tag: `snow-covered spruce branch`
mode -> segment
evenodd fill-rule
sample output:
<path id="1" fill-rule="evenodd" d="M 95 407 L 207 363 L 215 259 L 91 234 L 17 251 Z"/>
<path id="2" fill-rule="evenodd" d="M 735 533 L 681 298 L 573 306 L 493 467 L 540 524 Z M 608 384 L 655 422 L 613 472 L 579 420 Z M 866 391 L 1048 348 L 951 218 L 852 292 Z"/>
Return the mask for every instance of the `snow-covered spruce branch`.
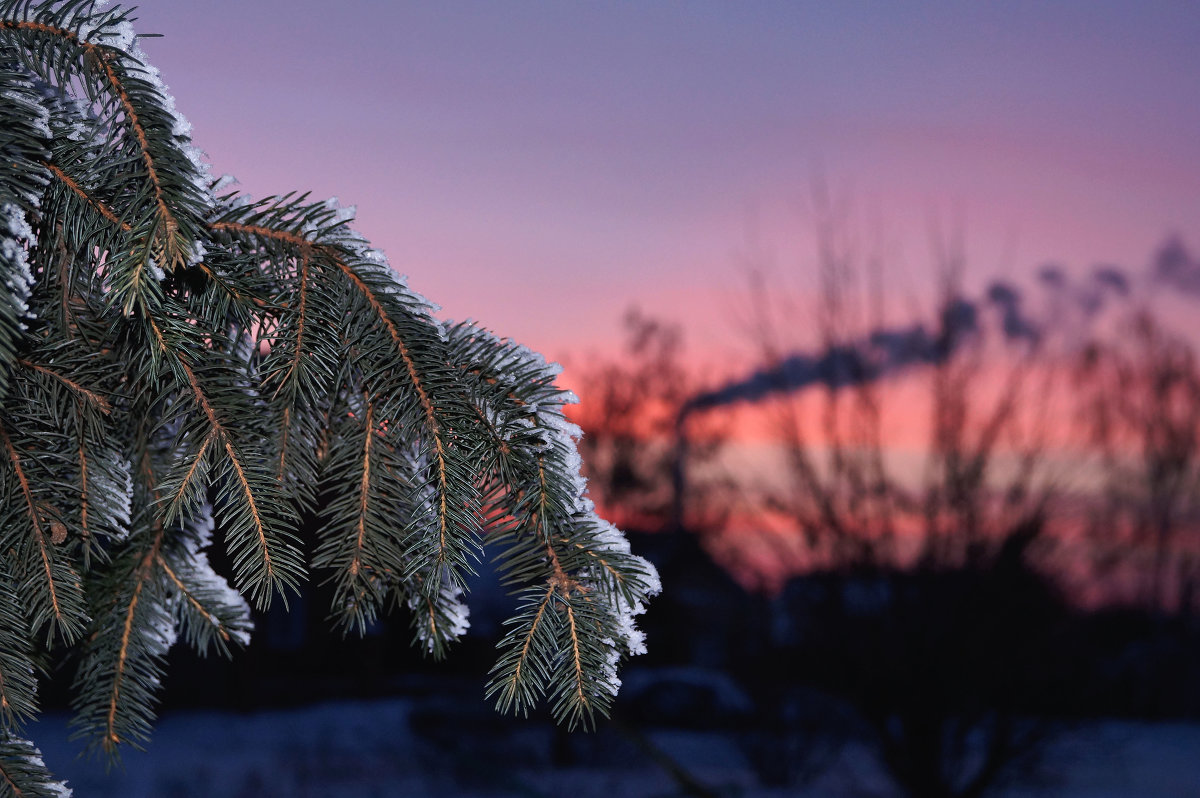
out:
<path id="1" fill-rule="evenodd" d="M 446 324 L 349 225 L 354 211 L 292 193 L 255 202 L 211 179 L 183 117 L 139 47 L 127 11 L 84 0 L 36 3 L 0 0 L 0 554 L 0 790 L 23 795 L 64 795 L 23 730 L 37 714 L 37 663 L 49 649 L 76 648 L 75 729 L 86 745 L 115 757 L 122 745 L 148 742 L 167 651 L 179 637 L 198 650 L 229 654 L 249 639 L 250 608 L 301 588 L 311 571 L 334 585 L 334 624 L 359 631 L 390 610 L 410 615 L 416 645 L 439 658 L 467 627 L 465 595 L 486 544 L 495 548 L 516 601 L 487 692 L 500 709 L 524 713 L 544 699 L 558 719 L 573 727 L 607 711 L 619 685 L 619 660 L 644 649 L 633 619 L 659 587 L 656 573 L 594 509 L 585 494 L 574 429 L 562 411 L 575 398 L 555 386 L 556 368 L 536 354 L 472 324 Z M 233 588 L 210 567 L 205 553 L 215 529 L 231 558 Z M 307 560 L 296 537 L 302 518 L 318 520 L 316 550 Z"/>

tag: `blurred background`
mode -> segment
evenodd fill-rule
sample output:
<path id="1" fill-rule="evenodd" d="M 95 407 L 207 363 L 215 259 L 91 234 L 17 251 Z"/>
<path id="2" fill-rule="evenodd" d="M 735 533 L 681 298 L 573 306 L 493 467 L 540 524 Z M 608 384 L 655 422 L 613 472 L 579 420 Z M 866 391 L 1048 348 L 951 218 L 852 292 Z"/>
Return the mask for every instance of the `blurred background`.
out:
<path id="1" fill-rule="evenodd" d="M 160 68 L 216 174 L 233 173 L 254 197 L 296 189 L 358 205 L 357 225 L 447 318 L 471 317 L 564 363 L 593 499 L 662 572 L 664 591 L 642 619 L 650 652 L 627 663 L 615 716 L 590 733 L 565 734 L 542 716 L 503 719 L 483 700 L 483 686 L 512 603 L 486 567 L 471 598 L 473 627 L 447 662 L 433 663 L 411 648 L 403 616 L 347 640 L 327 631 L 328 594 L 320 584 L 257 619 L 254 641 L 230 663 L 174 652 L 154 743 L 115 772 L 77 759 L 60 710 L 31 730 L 51 766 L 86 796 L 553 796 L 565 791 L 582 796 L 1180 796 L 1200 794 L 1200 49 L 1200 10 L 1191 4 L 1098 2 L 964 4 L 801 3 L 421 4 L 148 0 L 136 15 L 150 61 Z M 47 704 L 64 706 L 69 672 L 50 685 Z"/>

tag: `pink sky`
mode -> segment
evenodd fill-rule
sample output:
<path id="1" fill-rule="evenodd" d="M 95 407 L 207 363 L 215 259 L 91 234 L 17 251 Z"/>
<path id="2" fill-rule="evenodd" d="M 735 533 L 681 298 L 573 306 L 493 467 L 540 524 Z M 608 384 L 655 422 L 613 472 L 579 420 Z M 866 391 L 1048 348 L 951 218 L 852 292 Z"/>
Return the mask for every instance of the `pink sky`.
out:
<path id="1" fill-rule="evenodd" d="M 388 254 L 394 267 L 452 318 L 472 317 L 553 357 L 615 348 L 622 311 L 631 304 L 684 323 L 693 351 L 727 358 L 747 350 L 724 304 L 744 288 L 738 264 L 752 238 L 787 268 L 811 262 L 811 218 L 804 201 L 817 174 L 880 216 L 905 280 L 919 289 L 930 281 L 926 229 L 933 214 L 964 217 L 973 278 L 980 285 L 999 273 L 1018 280 L 1049 260 L 1080 271 L 1101 260 L 1138 270 L 1170 230 L 1200 246 L 1200 7 L 1184 3 L 1088 2 L 979 4 L 787 3 L 432 3 L 146 0 L 137 13 L 139 31 L 165 34 L 144 42 L 218 174 L 231 172 L 253 196 L 299 189 L 358 206 L 358 228 Z"/>

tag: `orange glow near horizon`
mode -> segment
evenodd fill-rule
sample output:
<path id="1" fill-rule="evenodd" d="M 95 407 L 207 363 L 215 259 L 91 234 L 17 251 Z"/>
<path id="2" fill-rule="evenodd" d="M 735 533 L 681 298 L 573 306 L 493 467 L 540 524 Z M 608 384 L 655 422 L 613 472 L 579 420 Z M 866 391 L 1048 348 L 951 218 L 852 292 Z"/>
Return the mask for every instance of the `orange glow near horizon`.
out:
<path id="1" fill-rule="evenodd" d="M 794 521 L 744 492 L 754 485 L 794 490 L 786 458 L 788 424 L 799 424 L 804 444 L 819 469 L 827 467 L 831 446 L 853 445 L 852 419 L 853 388 L 838 393 L 843 410 L 840 438 L 829 434 L 827 410 L 833 393 L 820 385 L 760 401 L 735 403 L 698 413 L 695 430 L 715 431 L 724 442 L 718 459 L 703 468 L 708 476 L 723 475 L 741 486 L 729 499 L 718 529 L 699 524 L 706 549 L 749 589 L 776 593 L 789 577 L 823 565 L 822 556 L 804 545 Z M 1136 598 L 1141 584 L 1138 569 L 1149 568 L 1155 553 L 1149 542 L 1130 539 L 1121 544 L 1121 564 L 1111 584 L 1096 582 L 1092 568 L 1104 546 L 1116 545 L 1112 538 L 1098 543 L 1086 531 L 1104 487 L 1100 460 L 1086 428 L 1080 383 L 1072 380 L 1071 363 L 1027 370 L 1013 399 L 1012 434 L 997 438 L 990 461 L 990 480 L 999 492 L 1017 470 L 1028 466 L 1021 456 L 1032 446 L 1035 466 L 1057 498 L 1051 507 L 1054 566 L 1074 600 L 1086 606 Z M 879 381 L 870 389 L 881 409 L 879 445 L 891 480 L 919 492 L 926 479 L 932 437 L 934 366 L 915 366 Z M 989 421 L 1000 397 L 1012 388 L 1013 361 L 996 360 L 978 370 L 965 389 L 971 419 L 967 422 L 968 450 Z M 921 516 L 894 516 L 900 562 L 915 556 L 928 531 Z M 618 503 L 606 502 L 601 490 L 594 498 L 605 517 L 633 529 L 657 528 L 663 520 L 643 518 Z M 575 385 L 583 402 L 568 413 L 586 428 L 599 420 L 589 413 L 587 381 Z M 657 433 L 660 446 L 663 426 L 632 423 L 622 427 L 645 436 Z M 670 408 L 647 408 L 647 415 L 660 419 Z M 1130 450 L 1125 457 L 1132 463 L 1138 453 Z M 869 447 L 875 444 L 868 438 L 859 443 Z"/>

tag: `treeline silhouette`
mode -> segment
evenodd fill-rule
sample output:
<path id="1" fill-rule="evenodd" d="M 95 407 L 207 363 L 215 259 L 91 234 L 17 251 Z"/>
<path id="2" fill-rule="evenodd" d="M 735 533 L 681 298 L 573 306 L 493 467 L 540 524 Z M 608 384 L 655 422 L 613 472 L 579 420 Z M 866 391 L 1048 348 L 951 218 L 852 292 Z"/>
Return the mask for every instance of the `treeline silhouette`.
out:
<path id="1" fill-rule="evenodd" d="M 804 315 L 762 274 L 751 274 L 745 320 L 760 361 L 742 377 L 709 386 L 684 367 L 680 328 L 633 311 L 626 319 L 631 343 L 623 359 L 595 368 L 583 381 L 580 417 L 593 493 L 621 517 L 656 532 L 640 543 L 664 573 L 664 595 L 646 618 L 653 645 L 647 663 L 708 668 L 710 684 L 693 672 L 691 693 L 678 687 L 680 723 L 723 718 L 742 729 L 743 744 L 767 783 L 798 782 L 819 772 L 826 755 L 849 740 L 868 743 L 896 787 L 911 796 L 982 796 L 1035 771 L 1048 742 L 1072 724 L 1097 717 L 1194 718 L 1200 715 L 1200 628 L 1195 619 L 1200 581 L 1200 378 L 1192 340 L 1155 315 L 1166 295 L 1185 302 L 1200 295 L 1200 264 L 1177 236 L 1167 240 L 1144 271 L 1130 274 L 1107 264 L 1076 280 L 1058 266 L 1041 269 L 1034 292 L 996 281 L 977 300 L 965 296 L 963 248 L 951 241 L 938 256 L 939 296 L 930 321 L 887 322 L 883 273 L 878 264 L 864 263 L 843 234 L 844 221 L 828 211 L 818 229 L 818 299 Z M 727 411 L 749 407 L 772 420 L 778 459 L 759 471 L 721 470 L 722 448 L 736 449 Z M 898 459 L 889 447 L 894 425 L 916 418 L 925 442 L 918 461 Z M 755 709 L 742 715 L 732 699 L 718 674 L 730 674 Z M 727 526 L 731 514 L 760 513 L 763 529 Z M 653 424 L 637 429 L 629 419 L 638 407 L 652 408 Z M 912 396 L 916 384 L 922 400 L 912 409 L 894 406 Z M 708 556 L 740 582 L 700 564 Z M 788 344 L 796 332 L 810 344 Z"/>

